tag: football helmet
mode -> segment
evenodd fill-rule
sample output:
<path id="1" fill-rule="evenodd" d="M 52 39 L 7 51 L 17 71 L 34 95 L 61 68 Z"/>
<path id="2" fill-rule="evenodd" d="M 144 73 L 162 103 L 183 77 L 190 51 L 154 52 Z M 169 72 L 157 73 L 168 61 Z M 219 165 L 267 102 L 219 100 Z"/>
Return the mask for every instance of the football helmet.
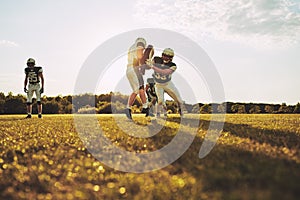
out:
<path id="1" fill-rule="evenodd" d="M 174 57 L 174 50 L 170 48 L 166 48 L 164 49 L 162 54 L 172 57 Z"/>
<path id="2" fill-rule="evenodd" d="M 35 66 L 35 60 L 33 58 L 30 58 L 27 60 L 27 64 L 33 63 Z"/>
<path id="3" fill-rule="evenodd" d="M 137 46 L 141 44 L 144 46 L 142 47 L 146 47 L 146 40 L 143 38 L 140 37 L 136 39 L 135 43 Z"/>

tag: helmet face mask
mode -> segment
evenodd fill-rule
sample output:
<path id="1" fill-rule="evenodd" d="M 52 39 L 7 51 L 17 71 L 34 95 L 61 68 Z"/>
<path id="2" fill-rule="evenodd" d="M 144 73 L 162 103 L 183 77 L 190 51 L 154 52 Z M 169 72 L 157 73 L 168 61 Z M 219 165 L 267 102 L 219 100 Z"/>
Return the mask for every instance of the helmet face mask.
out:
<path id="1" fill-rule="evenodd" d="M 167 49 L 164 49 L 162 54 L 162 58 L 165 64 L 166 63 L 170 63 L 168 62 L 172 61 L 173 57 L 174 57 L 174 53 L 173 49 L 169 48 L 165 48 Z"/>
<path id="2" fill-rule="evenodd" d="M 167 63 L 171 62 L 173 57 L 167 56 L 163 54 L 162 57 L 164 63 Z"/>

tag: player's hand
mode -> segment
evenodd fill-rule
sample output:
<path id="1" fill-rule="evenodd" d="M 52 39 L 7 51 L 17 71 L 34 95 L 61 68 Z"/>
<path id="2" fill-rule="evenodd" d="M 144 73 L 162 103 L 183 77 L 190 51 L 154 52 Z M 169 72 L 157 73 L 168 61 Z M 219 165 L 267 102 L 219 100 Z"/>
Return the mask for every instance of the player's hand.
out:
<path id="1" fill-rule="evenodd" d="M 148 59 L 147 58 L 146 63 L 148 66 L 152 66 L 154 63 L 154 61 L 150 59 Z"/>
<path id="2" fill-rule="evenodd" d="M 24 92 L 27 93 L 28 91 L 26 87 L 24 87 Z"/>
<path id="3" fill-rule="evenodd" d="M 44 88 L 42 87 L 40 90 L 40 94 L 42 94 L 44 92 Z"/>

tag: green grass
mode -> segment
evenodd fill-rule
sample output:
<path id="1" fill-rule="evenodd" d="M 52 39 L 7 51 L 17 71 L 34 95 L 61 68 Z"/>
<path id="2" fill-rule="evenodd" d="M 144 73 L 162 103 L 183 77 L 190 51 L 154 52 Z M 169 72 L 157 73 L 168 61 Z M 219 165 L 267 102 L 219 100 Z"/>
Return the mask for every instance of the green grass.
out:
<path id="1" fill-rule="evenodd" d="M 42 120 L 35 116 L 31 119 L 22 119 L 26 116 L 14 115 L 0 115 L 0 199 L 145 199 L 257 199 L 300 199 L 300 115 L 226 115 L 226 120 L 223 131 L 216 146 L 204 159 L 198 159 L 198 153 L 211 119 L 211 115 L 201 115 L 197 135 L 189 148 L 177 161 L 162 169 L 147 173 L 140 174 L 120 172 L 108 167 L 93 157 L 85 147 L 76 132 L 72 115 L 44 115 Z M 176 133 L 179 125 L 177 116 L 171 116 L 166 123 L 159 120 L 158 124 L 163 127 L 158 134 L 150 138 L 136 138 L 129 136 L 116 124 L 111 115 L 103 115 L 98 118 L 105 135 L 117 146 L 127 151 L 144 153 L 153 151 L 161 148 L 170 142 Z M 154 126 L 143 117 L 136 115 L 133 117 L 147 135 L 147 126 Z M 133 128 L 124 116 L 117 120 L 130 130 Z M 191 120 L 197 120 L 197 116 L 190 115 Z"/>

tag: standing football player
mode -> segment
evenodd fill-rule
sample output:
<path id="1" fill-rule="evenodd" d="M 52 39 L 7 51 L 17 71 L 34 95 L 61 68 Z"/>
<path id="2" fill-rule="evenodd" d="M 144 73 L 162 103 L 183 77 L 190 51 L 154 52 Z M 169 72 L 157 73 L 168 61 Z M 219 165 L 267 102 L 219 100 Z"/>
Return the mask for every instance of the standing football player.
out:
<path id="1" fill-rule="evenodd" d="M 36 94 L 38 111 L 38 117 L 42 119 L 42 112 L 41 95 L 44 91 L 44 82 L 43 71 L 42 67 L 36 66 L 35 65 L 35 61 L 32 57 L 27 60 L 27 66 L 25 69 L 24 91 L 27 95 L 27 117 L 25 118 L 31 118 L 32 110 L 32 98 L 34 93 Z M 27 90 L 27 85 L 29 81 L 28 89 Z M 40 83 L 40 79 L 41 81 L 41 86 Z"/>
<path id="2" fill-rule="evenodd" d="M 154 71 L 153 75 L 152 75 L 155 81 L 156 92 L 158 97 L 158 107 L 163 106 L 164 109 L 166 109 L 166 105 L 164 101 L 164 92 L 165 92 L 172 98 L 173 98 L 178 105 L 178 111 L 181 116 L 183 115 L 183 101 L 177 89 L 171 80 L 172 76 L 172 74 L 177 68 L 176 64 L 172 62 L 173 56 L 174 58 L 174 53 L 173 49 L 169 48 L 167 48 L 163 50 L 162 57 L 162 64 L 157 64 L 157 63 L 151 66 L 151 67 Z"/>
<path id="3" fill-rule="evenodd" d="M 145 93 L 144 88 L 144 83 L 143 76 L 140 72 L 141 60 L 142 59 L 144 54 L 144 50 L 146 46 L 146 40 L 143 38 L 137 38 L 134 44 L 129 48 L 128 55 L 128 61 L 126 73 L 128 79 L 131 86 L 133 92 L 131 94 L 128 99 L 127 108 L 126 106 L 125 113 L 128 119 L 132 119 L 131 111 L 131 107 L 133 104 L 135 100 L 138 93 L 142 101 L 143 106 L 142 113 L 146 113 L 146 116 L 150 115 L 149 114 L 149 110 Z"/>

